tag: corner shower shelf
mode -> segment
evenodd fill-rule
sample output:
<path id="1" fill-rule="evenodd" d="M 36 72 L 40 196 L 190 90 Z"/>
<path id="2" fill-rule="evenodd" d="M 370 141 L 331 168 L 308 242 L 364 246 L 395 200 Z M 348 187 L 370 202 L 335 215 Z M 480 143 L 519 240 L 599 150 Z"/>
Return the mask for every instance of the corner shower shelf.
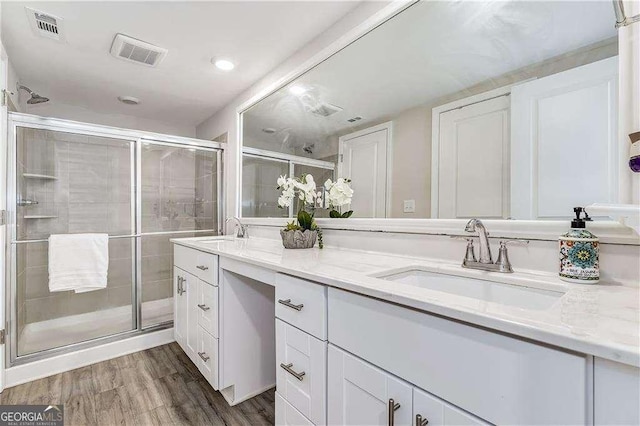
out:
<path id="1" fill-rule="evenodd" d="M 48 215 L 29 215 L 22 217 L 25 219 L 51 219 L 58 218 L 58 216 Z"/>
<path id="2" fill-rule="evenodd" d="M 38 179 L 53 180 L 57 180 L 58 178 L 57 176 L 40 174 L 28 173 L 23 173 L 23 177 L 25 178 Z"/>

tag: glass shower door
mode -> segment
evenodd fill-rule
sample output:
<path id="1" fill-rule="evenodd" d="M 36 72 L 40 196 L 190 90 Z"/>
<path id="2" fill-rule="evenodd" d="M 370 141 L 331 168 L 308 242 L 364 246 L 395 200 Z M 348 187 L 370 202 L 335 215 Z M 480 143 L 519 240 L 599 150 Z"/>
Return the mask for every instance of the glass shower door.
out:
<path id="1" fill-rule="evenodd" d="M 173 248 L 169 240 L 175 238 L 218 235 L 220 231 L 220 207 L 218 202 L 221 198 L 221 156 L 218 150 L 200 147 L 188 147 L 151 141 L 143 141 L 141 149 L 141 234 L 140 238 L 141 250 L 141 318 L 143 328 L 173 320 L 173 286 L 172 282 Z"/>
<path id="2" fill-rule="evenodd" d="M 134 240 L 133 165 L 135 141 L 36 128 L 16 127 L 15 159 L 16 225 L 11 239 L 14 263 L 11 295 L 15 304 L 12 314 L 16 339 L 12 339 L 12 353 L 22 356 L 135 329 L 137 325 L 134 314 L 135 250 Z M 68 233 L 105 233 L 110 234 L 108 280 L 107 288 L 83 293 L 68 291 L 50 291 L 48 285 L 48 236 Z"/>

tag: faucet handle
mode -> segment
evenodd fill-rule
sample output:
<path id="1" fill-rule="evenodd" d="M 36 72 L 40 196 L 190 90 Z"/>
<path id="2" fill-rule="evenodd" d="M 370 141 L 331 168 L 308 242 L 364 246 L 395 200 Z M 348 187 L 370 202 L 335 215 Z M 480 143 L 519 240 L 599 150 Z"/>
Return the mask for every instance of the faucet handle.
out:
<path id="1" fill-rule="evenodd" d="M 503 239 L 505 240 L 500 240 L 500 247 L 507 247 L 505 246 L 509 244 L 524 245 L 528 245 L 530 242 L 530 240 L 522 239 Z"/>
<path id="2" fill-rule="evenodd" d="M 510 244 L 527 245 L 531 241 L 522 239 L 507 239 L 500 241 L 500 245 L 498 257 L 495 263 L 498 267 L 500 272 L 505 272 L 509 273 L 513 271 L 508 255 L 507 245 Z"/>
<path id="3" fill-rule="evenodd" d="M 466 252 L 465 257 L 465 262 L 476 262 L 477 260 L 475 256 L 475 252 L 473 243 L 475 238 L 471 237 L 463 236 L 457 236 L 455 235 L 450 237 L 453 239 L 466 240 L 467 242 Z"/>

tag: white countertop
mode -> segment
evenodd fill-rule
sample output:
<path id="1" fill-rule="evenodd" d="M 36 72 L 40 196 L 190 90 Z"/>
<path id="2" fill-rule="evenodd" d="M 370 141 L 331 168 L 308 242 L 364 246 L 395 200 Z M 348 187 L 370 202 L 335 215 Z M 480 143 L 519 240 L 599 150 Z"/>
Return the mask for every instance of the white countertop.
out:
<path id="1" fill-rule="evenodd" d="M 466 269 L 455 263 L 372 252 L 326 247 L 322 249 L 285 250 L 279 240 L 254 238 L 238 239 L 227 237 L 201 237 L 195 238 L 171 239 L 174 243 L 296 276 L 334 287 L 347 290 L 435 314 L 559 347 L 640 367 L 640 290 L 636 288 L 604 283 L 593 285 L 569 284 L 558 279 L 555 275 L 518 272 L 507 274 Z M 530 310 L 384 280 L 374 276 L 392 270 L 401 270 L 409 267 L 419 267 L 430 271 L 547 290 L 566 292 L 551 308 L 544 310 Z"/>

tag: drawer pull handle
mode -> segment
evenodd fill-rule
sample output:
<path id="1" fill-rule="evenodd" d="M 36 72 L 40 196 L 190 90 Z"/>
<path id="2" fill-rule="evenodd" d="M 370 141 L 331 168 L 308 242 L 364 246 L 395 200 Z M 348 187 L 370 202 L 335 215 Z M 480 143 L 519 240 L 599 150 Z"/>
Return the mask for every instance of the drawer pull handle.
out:
<path id="1" fill-rule="evenodd" d="M 210 307 L 209 307 L 204 304 L 198 304 L 197 306 L 202 310 L 206 312 L 206 311 L 210 310 Z"/>
<path id="2" fill-rule="evenodd" d="M 429 423 L 428 419 L 424 418 L 419 414 L 417 414 L 416 417 L 415 422 L 415 426 L 425 426 Z"/>
<path id="3" fill-rule="evenodd" d="M 304 306 L 303 304 L 296 305 L 291 303 L 291 299 L 287 299 L 285 300 L 279 299 L 278 302 L 279 303 L 286 306 L 296 310 L 299 311 L 301 311 Z"/>
<path id="4" fill-rule="evenodd" d="M 401 406 L 400 404 L 395 402 L 394 399 L 390 398 L 388 402 L 388 426 L 394 426 L 394 423 L 395 411 L 399 409 Z"/>
<path id="5" fill-rule="evenodd" d="M 182 277 L 178 276 L 178 279 L 177 292 L 180 296 L 184 293 L 187 291 L 184 289 L 184 285 L 183 285 L 186 280 Z"/>
<path id="6" fill-rule="evenodd" d="M 303 371 L 299 373 L 296 372 L 292 369 L 293 365 L 292 363 L 286 364 L 281 363 L 280 366 L 282 368 L 293 376 L 300 381 L 302 381 L 304 376 L 305 376 L 305 372 Z"/>
<path id="7" fill-rule="evenodd" d="M 205 354 L 207 353 L 205 352 L 198 352 L 198 354 L 203 361 L 206 362 L 211 358 Z"/>
<path id="8" fill-rule="evenodd" d="M 203 265 L 199 265 L 195 267 L 198 269 L 201 269 L 199 270 L 205 271 L 209 269 L 207 266 Z"/>

